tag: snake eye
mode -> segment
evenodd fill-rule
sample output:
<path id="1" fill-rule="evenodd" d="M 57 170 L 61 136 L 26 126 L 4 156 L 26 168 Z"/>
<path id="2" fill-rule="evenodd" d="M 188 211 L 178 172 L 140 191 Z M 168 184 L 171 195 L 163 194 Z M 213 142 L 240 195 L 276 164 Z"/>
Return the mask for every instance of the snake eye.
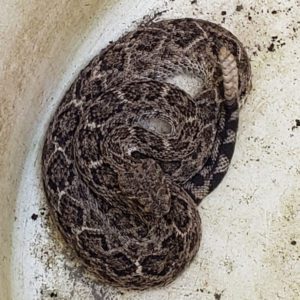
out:
<path id="1" fill-rule="evenodd" d="M 131 153 L 131 157 L 132 157 L 136 159 L 144 159 L 148 158 L 147 156 L 142 153 L 138 151 L 134 151 Z"/>

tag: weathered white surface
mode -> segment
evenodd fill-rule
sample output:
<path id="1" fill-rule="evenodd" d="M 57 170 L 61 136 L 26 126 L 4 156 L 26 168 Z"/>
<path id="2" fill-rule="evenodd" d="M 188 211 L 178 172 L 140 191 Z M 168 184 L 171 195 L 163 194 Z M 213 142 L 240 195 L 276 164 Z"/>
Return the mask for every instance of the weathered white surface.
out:
<path id="1" fill-rule="evenodd" d="M 131 299 L 300 299 L 300 271 L 299 256 L 300 234 L 300 126 L 296 127 L 296 119 L 300 119 L 299 70 L 300 56 L 299 44 L 300 14 L 300 5 L 298 0 L 284 1 L 265 0 L 253 1 L 203 1 L 173 0 L 133 1 L 129 0 L 113 1 L 83 1 L 79 3 L 65 0 L 49 2 L 32 1 L 0 0 L 3 28 L 0 32 L 1 40 L 1 65 L 4 72 L 0 73 L 2 91 L 0 111 L 1 163 L 1 194 L 0 201 L 1 215 L 0 300 L 10 299 L 10 293 L 13 300 L 52 299 Z M 68 85 L 83 66 L 102 48 L 111 40 L 116 39 L 125 31 L 135 27 L 133 22 L 154 10 L 168 10 L 162 17 L 197 17 L 221 23 L 237 35 L 246 46 L 252 61 L 253 73 L 253 89 L 241 114 L 239 135 L 232 165 L 225 179 L 215 192 L 205 199 L 199 209 L 203 224 L 203 238 L 200 250 L 194 262 L 174 283 L 165 288 L 143 292 L 128 292 L 102 287 L 87 277 L 66 246 L 61 243 L 58 235 L 49 221 L 47 209 L 40 182 L 40 153 L 45 129 L 52 113 Z M 12 235 L 12 256 L 8 253 Z M 11 224 L 16 217 L 13 232 Z"/>

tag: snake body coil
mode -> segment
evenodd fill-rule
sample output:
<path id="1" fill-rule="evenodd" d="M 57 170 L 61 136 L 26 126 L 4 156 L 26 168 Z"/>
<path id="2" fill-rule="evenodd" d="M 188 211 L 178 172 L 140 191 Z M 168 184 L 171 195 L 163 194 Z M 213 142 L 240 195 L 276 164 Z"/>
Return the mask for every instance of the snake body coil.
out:
<path id="1" fill-rule="evenodd" d="M 201 224 L 196 205 L 219 184 L 227 170 L 233 153 L 238 122 L 239 102 L 250 89 L 250 65 L 245 51 L 238 39 L 222 27 L 206 21 L 191 19 L 178 19 L 146 23 L 109 45 L 82 70 L 63 98 L 48 128 L 42 155 L 42 170 L 44 186 L 52 216 L 67 242 L 74 247 L 79 256 L 93 273 L 103 282 L 116 286 L 134 289 L 143 289 L 168 284 L 191 262 L 199 247 L 201 236 Z M 179 74 L 201 80 L 201 90 L 193 97 L 175 85 L 167 82 Z"/>

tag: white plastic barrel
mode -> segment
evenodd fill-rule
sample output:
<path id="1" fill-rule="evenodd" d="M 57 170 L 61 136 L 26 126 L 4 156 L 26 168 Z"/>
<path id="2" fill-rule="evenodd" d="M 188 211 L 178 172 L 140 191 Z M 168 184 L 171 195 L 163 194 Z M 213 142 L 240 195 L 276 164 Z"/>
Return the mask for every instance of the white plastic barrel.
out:
<path id="1" fill-rule="evenodd" d="M 299 265 L 300 223 L 299 217 L 300 199 L 300 47 L 299 41 L 300 25 L 300 9 L 298 0 L 285 1 L 267 0 L 252 1 L 160 0 L 88 0 L 76 1 L 64 0 L 40 1 L 0 0 L 0 300 L 71 299 L 95 300 L 120 299 L 132 300 L 165 299 L 187 300 L 208 299 L 300 299 Z M 199 210 L 203 225 L 203 237 L 200 249 L 194 261 L 176 281 L 164 288 L 140 292 L 123 291 L 104 286 L 92 280 L 77 261 L 71 250 L 63 243 L 50 221 L 41 183 L 40 168 L 40 157 L 43 138 L 52 113 L 71 82 L 88 61 L 112 40 L 116 39 L 127 30 L 134 29 L 136 22 L 146 15 L 165 11 L 160 18 L 189 17 L 206 19 L 221 24 L 233 32 L 245 45 L 251 60 L 253 75 L 253 88 L 241 112 L 236 150 L 229 172 L 218 188 L 201 203 Z"/>

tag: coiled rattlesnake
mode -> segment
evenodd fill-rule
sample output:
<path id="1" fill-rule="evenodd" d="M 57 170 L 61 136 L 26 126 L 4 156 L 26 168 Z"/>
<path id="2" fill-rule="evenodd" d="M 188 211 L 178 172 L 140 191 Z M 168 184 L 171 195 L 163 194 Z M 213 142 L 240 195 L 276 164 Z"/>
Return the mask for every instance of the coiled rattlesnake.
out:
<path id="1" fill-rule="evenodd" d="M 121 287 L 139 289 L 165 285 L 173 280 L 194 257 L 199 247 L 201 235 L 201 227 L 197 206 L 204 197 L 217 186 L 227 171 L 233 153 L 238 122 L 239 102 L 250 90 L 250 65 L 245 50 L 236 37 L 222 27 L 206 21 L 193 19 L 179 19 L 145 23 L 109 45 L 82 70 L 65 95 L 54 116 L 48 129 L 42 155 L 42 171 L 45 191 L 50 205 L 52 216 L 66 240 L 75 250 L 91 271 L 95 273 L 102 282 Z M 193 97 L 167 80 L 181 74 L 198 79 L 201 83 L 201 90 Z"/>

